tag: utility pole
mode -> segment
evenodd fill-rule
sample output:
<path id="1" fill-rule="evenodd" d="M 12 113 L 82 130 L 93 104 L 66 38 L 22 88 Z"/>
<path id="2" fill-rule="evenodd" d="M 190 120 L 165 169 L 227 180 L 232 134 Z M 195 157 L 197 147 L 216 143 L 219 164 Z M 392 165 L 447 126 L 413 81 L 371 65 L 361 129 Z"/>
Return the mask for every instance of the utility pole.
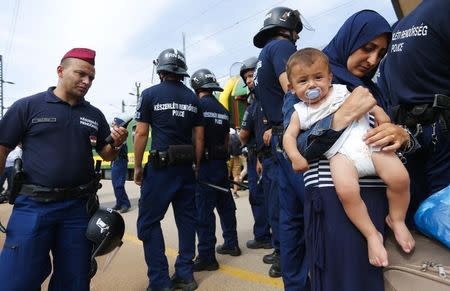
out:
<path id="1" fill-rule="evenodd" d="M 0 55 L 0 108 L 0 118 L 3 118 L 3 110 L 4 106 L 3 99 L 3 62 L 2 55 Z"/>
<path id="2" fill-rule="evenodd" d="M 138 104 L 140 96 L 140 89 L 141 83 L 139 82 L 135 82 L 136 92 L 136 104 Z"/>
<path id="3" fill-rule="evenodd" d="M 10 84 L 14 84 L 13 82 L 5 81 L 3 78 L 3 59 L 1 54 L 0 57 L 0 119 L 4 118 L 3 117 L 4 107 L 3 88 L 3 84 L 6 83 Z"/>
<path id="4" fill-rule="evenodd" d="M 125 111 L 125 103 L 123 99 L 122 101 L 122 105 L 121 110 L 123 114 Z"/>

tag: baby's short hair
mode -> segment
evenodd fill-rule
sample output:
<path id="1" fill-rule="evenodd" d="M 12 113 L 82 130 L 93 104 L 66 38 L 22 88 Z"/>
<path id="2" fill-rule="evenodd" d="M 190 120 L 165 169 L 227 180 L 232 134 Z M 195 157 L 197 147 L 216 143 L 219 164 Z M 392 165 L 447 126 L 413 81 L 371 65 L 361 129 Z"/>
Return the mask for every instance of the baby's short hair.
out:
<path id="1" fill-rule="evenodd" d="M 316 62 L 317 60 L 321 60 L 325 63 L 328 68 L 329 66 L 329 61 L 327 55 L 320 50 L 315 48 L 307 47 L 309 48 L 304 48 L 299 50 L 290 56 L 287 62 L 286 67 L 286 71 L 288 79 L 291 77 L 292 69 L 295 65 L 300 64 L 310 66 Z"/>

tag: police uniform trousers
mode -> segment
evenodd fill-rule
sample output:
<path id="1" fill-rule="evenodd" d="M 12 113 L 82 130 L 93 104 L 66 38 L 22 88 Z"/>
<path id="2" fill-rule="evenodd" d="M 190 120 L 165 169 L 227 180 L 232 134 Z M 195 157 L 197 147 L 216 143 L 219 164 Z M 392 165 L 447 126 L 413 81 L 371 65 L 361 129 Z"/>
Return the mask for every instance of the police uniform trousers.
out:
<path id="1" fill-rule="evenodd" d="M 409 223 L 412 225 L 413 217 L 420 203 L 434 193 L 446 187 L 450 184 L 450 128 L 447 132 L 443 131 L 440 124 L 436 123 L 435 135 L 436 139 L 434 145 L 432 137 L 432 125 L 423 126 L 423 132 L 417 136 L 417 140 L 421 145 L 421 149 L 414 153 L 406 156 L 407 161 L 406 166 L 410 176 L 411 186 L 411 198 L 408 216 Z"/>
<path id="2" fill-rule="evenodd" d="M 294 172 L 290 163 L 281 152 L 275 152 L 279 169 L 278 173 L 279 189 L 279 199 L 280 209 L 279 226 L 280 248 L 280 262 L 285 290 L 309 290 L 308 267 L 306 257 L 306 251 L 304 231 L 304 215 L 303 217 L 304 187 L 303 176 Z M 279 141 L 279 137 L 275 135 L 272 139 L 272 144 L 276 145 Z"/>
<path id="3" fill-rule="evenodd" d="M 278 177 L 279 165 L 276 161 L 274 156 L 269 156 L 262 159 L 263 173 L 262 181 L 264 194 L 266 201 L 268 217 L 268 221 L 271 228 L 272 234 L 272 245 L 275 250 L 278 251 L 280 250 L 279 232 L 279 184 Z"/>
<path id="4" fill-rule="evenodd" d="M 311 285 L 313 291 L 332 291 L 336 290 L 357 291 L 384 291 L 384 285 L 382 268 L 372 266 L 369 262 L 368 255 L 367 243 L 364 237 L 348 218 L 334 188 L 330 187 L 306 187 L 305 198 L 305 210 L 306 242 L 308 253 L 308 262 L 310 267 Z M 361 187 L 361 196 L 367 207 L 371 219 L 378 231 L 384 235 L 385 218 L 388 211 L 385 187 L 365 188 Z"/>
<path id="5" fill-rule="evenodd" d="M 216 190 L 208 186 L 199 183 L 197 186 L 196 196 L 197 216 L 196 230 L 198 237 L 198 256 L 203 260 L 210 261 L 215 259 L 215 245 L 217 240 L 215 235 L 216 225 L 214 210 L 216 208 L 220 218 L 221 227 L 223 232 L 224 246 L 232 248 L 238 245 L 236 214 L 236 206 L 230 190 L 228 193 Z M 228 189 L 230 189 L 230 184 L 228 180 L 228 168 L 225 160 L 204 160 L 201 164 L 198 176 L 199 180 Z"/>
<path id="6" fill-rule="evenodd" d="M 247 161 L 248 165 L 248 175 L 249 197 L 249 202 L 251 206 L 252 212 L 254 218 L 254 222 L 253 229 L 254 239 L 259 242 L 266 242 L 271 240 L 270 227 L 267 217 L 267 210 L 262 181 L 258 181 L 259 177 L 256 170 L 257 156 L 254 154 L 249 153 Z"/>
<path id="7" fill-rule="evenodd" d="M 167 257 L 165 255 L 165 247 L 163 235 L 160 223 L 168 209 L 170 202 L 172 204 L 175 220 L 178 231 L 179 247 L 179 253 L 176 259 L 175 270 L 177 277 L 188 280 L 193 279 L 193 260 L 195 253 L 195 177 L 191 165 L 181 165 L 169 166 L 155 170 L 151 164 L 147 164 L 144 168 L 137 224 L 138 238 L 143 241 L 145 259 L 148 267 L 148 276 L 150 280 L 150 286 L 152 289 L 170 287 L 171 283 L 169 277 Z"/>
<path id="8" fill-rule="evenodd" d="M 127 178 L 128 171 L 127 167 L 129 162 L 125 159 L 119 158 L 112 162 L 111 171 L 111 178 L 115 196 L 116 198 L 116 206 L 123 206 L 130 207 L 131 205 L 125 189 L 125 182 Z"/>
<path id="9" fill-rule="evenodd" d="M 87 225 L 90 219 L 86 209 L 86 199 L 78 199 L 46 203 L 33 201 L 29 196 L 19 195 L 16 199 L 12 214 L 8 222 L 6 239 L 0 257 L 0 274 L 1 290 L 8 291 L 36 291 L 41 290 L 41 285 L 51 272 L 53 263 L 53 272 L 49 284 L 49 290 L 89 290 L 90 278 L 89 279 L 90 261 L 93 244 L 85 236 Z M 50 258 L 50 250 L 52 254 L 52 262 Z"/>

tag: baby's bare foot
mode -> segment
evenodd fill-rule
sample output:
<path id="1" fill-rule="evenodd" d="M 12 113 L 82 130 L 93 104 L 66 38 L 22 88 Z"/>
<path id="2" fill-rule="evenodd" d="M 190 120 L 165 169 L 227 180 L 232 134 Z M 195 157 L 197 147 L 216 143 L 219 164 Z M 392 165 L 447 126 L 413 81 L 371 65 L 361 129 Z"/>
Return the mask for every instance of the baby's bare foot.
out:
<path id="1" fill-rule="evenodd" d="M 386 250 L 384 247 L 383 242 L 383 238 L 380 232 L 377 233 L 371 236 L 367 237 L 368 251 L 369 263 L 377 267 L 386 267 L 388 264 L 388 258 Z"/>
<path id="2" fill-rule="evenodd" d="M 415 245 L 415 241 L 412 235 L 408 229 L 404 221 L 400 220 L 401 221 L 395 221 L 391 219 L 389 215 L 386 218 L 386 222 L 390 228 L 391 228 L 394 233 L 396 241 L 400 245 L 404 252 L 409 253 L 414 249 Z"/>

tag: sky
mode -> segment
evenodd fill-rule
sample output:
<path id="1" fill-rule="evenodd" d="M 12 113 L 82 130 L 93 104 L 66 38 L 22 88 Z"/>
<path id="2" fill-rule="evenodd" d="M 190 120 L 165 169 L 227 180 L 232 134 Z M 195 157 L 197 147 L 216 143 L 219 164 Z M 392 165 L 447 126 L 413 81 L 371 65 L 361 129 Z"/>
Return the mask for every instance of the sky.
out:
<path id="1" fill-rule="evenodd" d="M 238 73 L 239 62 L 249 57 L 258 55 L 259 51 L 252 43 L 253 37 L 263 25 L 264 16 L 272 7 L 283 6 L 298 10 L 314 30 L 302 30 L 296 48 L 311 47 L 324 48 L 348 17 L 361 9 L 371 9 L 378 12 L 387 19 L 389 23 L 394 23 L 397 19 L 390 0 L 193 0 L 189 1 L 177 0 L 61 0 L 0 0 L 0 53 L 3 57 L 3 79 L 16 84 L 4 84 L 4 106 L 8 107 L 16 100 L 46 90 L 57 83 L 56 69 L 62 56 L 70 49 L 76 47 L 86 47 L 96 50 L 96 78 L 85 99 L 102 110 L 109 122 L 115 116 L 120 115 L 122 99 L 125 104 L 126 115 L 134 114 L 136 99 L 136 84 L 140 84 L 140 91 L 159 82 L 158 76 L 153 73 L 153 61 L 163 49 L 176 48 L 183 51 L 183 39 L 188 69 L 190 74 L 201 68 L 206 68 L 212 71 L 222 84 L 233 74 Z"/>

